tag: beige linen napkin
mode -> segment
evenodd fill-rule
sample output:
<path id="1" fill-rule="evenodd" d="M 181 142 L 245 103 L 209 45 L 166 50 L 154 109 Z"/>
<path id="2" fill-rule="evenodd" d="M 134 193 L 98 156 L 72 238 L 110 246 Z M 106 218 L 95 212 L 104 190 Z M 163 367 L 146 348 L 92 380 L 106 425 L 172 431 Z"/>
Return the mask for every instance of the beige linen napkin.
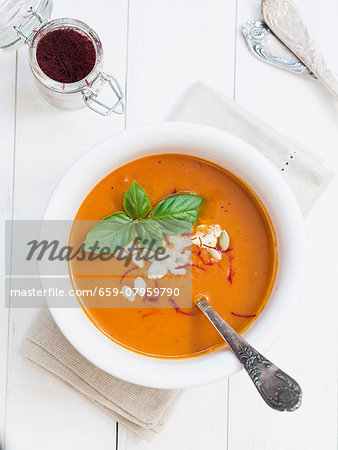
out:
<path id="1" fill-rule="evenodd" d="M 44 310 L 31 329 L 24 343 L 23 354 L 32 361 L 53 374 L 109 413 L 115 419 L 137 433 L 142 437 L 148 439 L 155 435 L 161 428 L 180 392 L 176 390 L 160 390 L 134 385 L 114 377 L 97 368 L 74 349 L 58 329 L 48 310 Z M 174 119 L 207 124 L 229 132 L 241 138 L 260 151 L 280 170 L 291 187 L 303 211 L 306 212 L 332 177 L 331 173 L 322 166 L 321 159 L 315 156 L 298 144 L 281 135 L 266 124 L 217 92 L 202 84 L 198 84 L 190 92 L 174 115 Z"/>
<path id="2" fill-rule="evenodd" d="M 133 384 L 112 376 L 101 370 L 87 360 L 73 347 L 60 331 L 48 310 L 43 309 L 25 339 L 22 350 L 24 356 L 53 374 L 109 413 L 113 418 L 144 438 L 149 440 L 160 429 L 177 398 L 179 391 L 175 390 L 154 389 Z"/>

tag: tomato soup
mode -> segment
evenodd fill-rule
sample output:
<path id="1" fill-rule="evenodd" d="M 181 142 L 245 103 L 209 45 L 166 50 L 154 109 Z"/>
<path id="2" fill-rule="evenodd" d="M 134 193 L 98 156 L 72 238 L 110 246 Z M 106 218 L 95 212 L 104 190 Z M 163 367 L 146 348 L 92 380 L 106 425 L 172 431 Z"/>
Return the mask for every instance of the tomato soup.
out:
<path id="1" fill-rule="evenodd" d="M 269 217 L 263 205 L 256 195 L 244 182 L 222 167 L 202 159 L 182 154 L 167 153 L 154 155 L 135 160 L 116 169 L 97 184 L 83 201 L 76 216 L 76 220 L 89 220 L 100 221 L 114 212 L 123 211 L 123 196 L 134 180 L 147 192 L 152 207 L 172 193 L 188 192 L 204 197 L 194 227 L 216 225 L 226 231 L 230 239 L 230 245 L 219 260 L 208 260 L 208 248 L 200 248 L 193 243 L 191 247 L 192 260 L 190 269 L 191 279 L 190 301 L 200 295 L 204 295 L 221 316 L 239 333 L 248 328 L 262 311 L 273 289 L 278 263 L 275 233 Z M 155 302 L 151 303 L 141 298 L 131 307 L 97 307 L 83 298 L 79 299 L 85 312 L 94 325 L 110 338 L 121 345 L 136 352 L 154 357 L 175 358 L 196 356 L 219 348 L 225 344 L 211 324 L 196 307 L 183 307 L 177 302 L 167 298 L 159 305 Z M 84 271 L 76 261 L 71 261 L 73 282 L 77 289 L 86 289 L 94 285 L 90 275 L 76 276 Z M 100 282 L 104 288 L 114 284 L 107 274 Z M 172 289 L 182 282 L 174 277 L 170 281 Z M 161 285 L 162 280 L 149 280 L 150 284 Z M 114 264 L 123 264 L 112 259 L 110 271 Z M 121 280 L 115 281 L 115 285 L 121 286 Z M 135 268 L 133 275 L 137 275 L 139 269 Z"/>

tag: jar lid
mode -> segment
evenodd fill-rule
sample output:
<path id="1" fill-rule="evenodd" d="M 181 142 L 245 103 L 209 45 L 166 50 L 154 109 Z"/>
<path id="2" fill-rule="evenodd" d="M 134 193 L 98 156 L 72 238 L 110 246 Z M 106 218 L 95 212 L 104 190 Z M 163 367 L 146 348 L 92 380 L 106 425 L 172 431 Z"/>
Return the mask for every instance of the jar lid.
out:
<path id="1" fill-rule="evenodd" d="M 0 49 L 7 51 L 12 51 L 16 50 L 28 42 L 36 30 L 49 19 L 53 8 L 53 4 L 52 0 L 0 0 Z"/>

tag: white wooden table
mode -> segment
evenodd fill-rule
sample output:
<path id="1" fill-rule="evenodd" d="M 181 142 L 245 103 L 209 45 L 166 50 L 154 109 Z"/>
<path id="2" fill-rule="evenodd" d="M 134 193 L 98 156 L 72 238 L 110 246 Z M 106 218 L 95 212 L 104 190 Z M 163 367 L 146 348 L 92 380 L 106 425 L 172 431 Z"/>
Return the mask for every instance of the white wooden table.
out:
<path id="1" fill-rule="evenodd" d="M 5 218 L 40 219 L 46 203 L 61 175 L 85 152 L 99 141 L 127 127 L 166 119 L 186 89 L 198 80 L 206 81 L 281 131 L 327 158 L 327 164 L 334 170 L 338 170 L 338 106 L 316 81 L 304 79 L 258 62 L 247 50 L 240 31 L 243 22 L 260 18 L 259 0 L 84 0 L 55 0 L 54 17 L 75 17 L 90 24 L 102 38 L 105 54 L 105 68 L 117 75 L 126 91 L 126 115 L 102 118 L 88 110 L 66 112 L 49 107 L 36 96 L 25 48 L 16 53 L 0 54 L 0 110 L 2 189 L 1 206 Z M 267 356 L 293 375 L 301 383 L 304 393 L 303 406 L 294 413 L 278 413 L 265 406 L 243 372 L 214 384 L 189 390 L 184 393 L 165 429 L 151 444 L 143 442 L 67 386 L 20 356 L 19 347 L 37 311 L 1 308 L 0 326 L 1 374 L 0 406 L 1 436 L 7 450 L 90 450 L 94 449 L 107 450 L 205 450 L 334 450 L 336 446 L 336 368 L 337 238 L 338 221 L 337 206 L 338 182 L 335 178 L 305 221 L 310 249 L 307 280 L 296 316 Z M 334 0 L 297 0 L 313 35 L 338 73 L 337 33 L 338 3 Z"/>

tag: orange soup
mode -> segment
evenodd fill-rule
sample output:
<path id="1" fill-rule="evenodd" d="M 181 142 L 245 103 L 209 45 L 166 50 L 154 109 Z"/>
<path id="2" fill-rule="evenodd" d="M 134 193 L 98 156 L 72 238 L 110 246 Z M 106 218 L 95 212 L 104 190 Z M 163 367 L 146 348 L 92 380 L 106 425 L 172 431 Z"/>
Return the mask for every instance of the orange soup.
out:
<path id="1" fill-rule="evenodd" d="M 250 326 L 263 309 L 273 288 L 277 267 L 277 253 L 275 235 L 270 219 L 264 207 L 253 191 L 242 181 L 225 169 L 205 160 L 187 155 L 170 153 L 150 156 L 135 160 L 115 170 L 96 185 L 84 200 L 76 216 L 76 220 L 89 220 L 100 221 L 109 215 L 124 210 L 123 197 L 135 179 L 149 196 L 151 208 L 163 199 L 176 193 L 188 193 L 204 197 L 191 233 L 181 233 L 188 238 L 191 234 L 191 261 L 187 276 L 191 276 L 191 289 L 186 291 L 190 304 L 197 295 L 204 295 L 221 316 L 238 332 L 242 332 Z M 183 307 L 179 300 L 167 295 L 157 303 L 155 298 L 139 298 L 131 307 L 109 307 L 110 298 L 105 299 L 107 307 L 99 307 L 83 298 L 79 300 L 92 323 L 110 338 L 121 345 L 139 353 L 156 357 L 168 358 L 191 357 L 213 350 L 225 345 L 216 331 L 202 313 L 194 307 Z M 140 276 L 141 269 L 133 265 L 123 269 L 123 263 L 112 258 L 109 268 L 100 279 L 100 287 L 131 285 L 136 276 Z M 230 239 L 230 244 L 222 249 L 217 245 L 198 245 L 195 231 L 215 229 L 216 224 L 218 230 L 225 230 L 224 235 Z M 71 266 L 73 282 L 77 289 L 93 288 L 95 283 L 85 265 L 72 261 Z M 115 266 L 120 264 L 123 275 L 118 281 L 109 276 Z M 165 280 L 172 288 L 184 285 L 176 277 Z M 152 279 L 147 281 L 147 286 L 160 286 L 164 283 L 163 279 Z M 87 234 L 79 234 L 78 239 L 83 240 Z M 189 265 L 184 263 L 178 270 Z M 169 239 L 164 234 L 164 241 Z"/>

